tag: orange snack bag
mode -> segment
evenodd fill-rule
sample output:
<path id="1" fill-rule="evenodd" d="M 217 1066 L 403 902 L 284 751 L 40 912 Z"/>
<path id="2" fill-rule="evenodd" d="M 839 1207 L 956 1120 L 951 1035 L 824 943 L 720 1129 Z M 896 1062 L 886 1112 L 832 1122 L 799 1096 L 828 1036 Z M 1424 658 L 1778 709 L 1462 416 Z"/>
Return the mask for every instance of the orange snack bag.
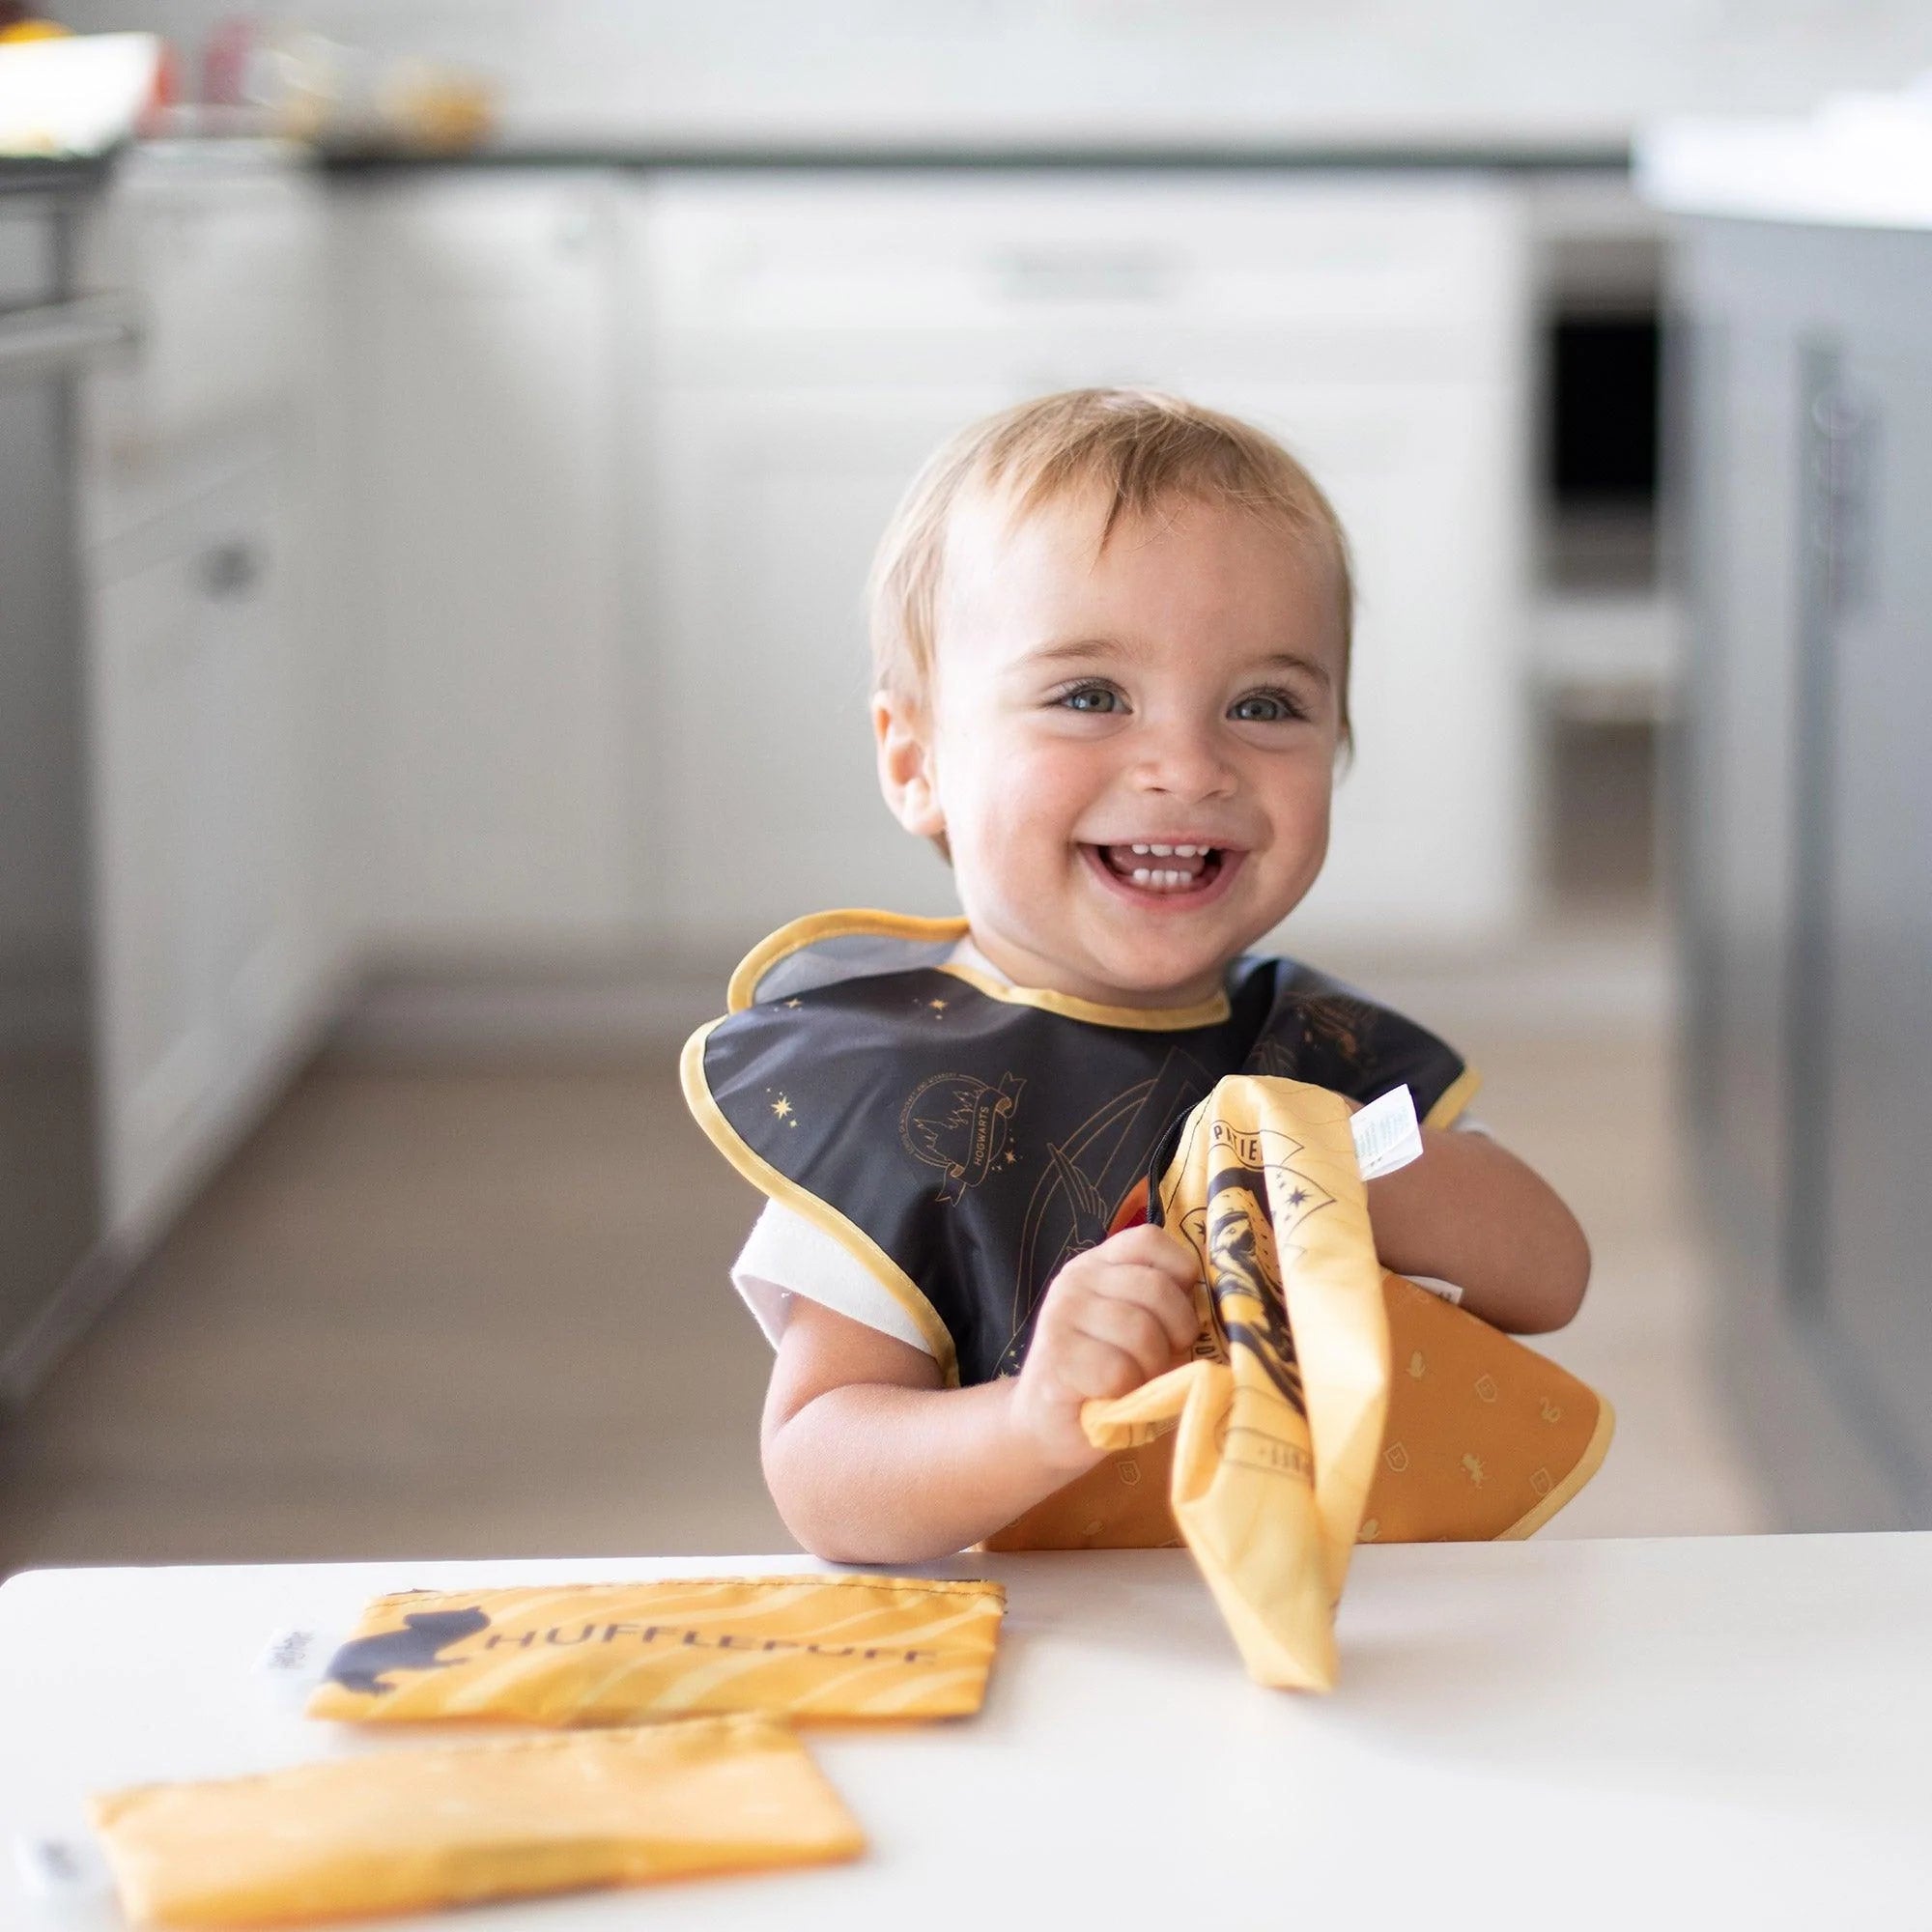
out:
<path id="1" fill-rule="evenodd" d="M 92 1809 L 127 1913 L 139 1922 L 190 1927 L 298 1922 L 851 1859 L 864 1850 L 864 1836 L 791 1731 L 774 1719 L 738 1715 L 612 1732 L 373 1753 L 217 1782 L 140 1786 L 97 1797 Z"/>
<path id="2" fill-rule="evenodd" d="M 307 1704 L 309 1717 L 355 1721 L 509 1720 L 559 1726 L 594 1726 L 706 1712 L 765 1711 L 805 1720 L 932 1719 L 970 1715 L 981 1706 L 1006 1599 L 999 1583 L 872 1577 L 791 1576 L 397 1594 L 374 1601 Z"/>
<path id="3" fill-rule="evenodd" d="M 1110 1463 L 988 1541 L 993 1548 L 1049 1548 L 1087 1519 L 1080 1541 L 1167 1541 L 1147 1531 L 1171 1525 L 1194 1555 L 1253 1677 L 1266 1685 L 1324 1690 L 1336 1679 L 1333 1616 L 1356 1540 L 1489 1540 L 1529 1535 L 1582 1487 L 1603 1461 L 1613 1422 L 1608 1405 L 1575 1378 L 1490 1325 L 1379 1266 L 1345 1100 L 1325 1090 L 1282 1078 L 1225 1078 L 1190 1116 L 1158 1190 L 1161 1223 L 1191 1248 L 1202 1271 L 1204 1332 L 1197 1358 L 1114 1402 L 1088 1402 L 1081 1417 L 1091 1442 L 1120 1456 L 1120 1479 L 1132 1467 L 1133 1509 L 1099 1515 Z M 1166 1460 L 1165 1512 L 1152 1483 L 1142 1492 L 1142 1456 L 1151 1474 Z"/>

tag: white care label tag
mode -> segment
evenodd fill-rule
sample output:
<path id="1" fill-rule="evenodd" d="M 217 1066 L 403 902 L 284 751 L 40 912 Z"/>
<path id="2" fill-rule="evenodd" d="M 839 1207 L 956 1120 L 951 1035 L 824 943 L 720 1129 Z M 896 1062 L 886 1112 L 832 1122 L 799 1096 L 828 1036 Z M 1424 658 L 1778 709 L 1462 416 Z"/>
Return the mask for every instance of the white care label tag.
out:
<path id="1" fill-rule="evenodd" d="M 54 1899 L 70 1896 L 82 1896 L 105 1890 L 110 1881 L 104 1862 L 91 1845 L 73 1837 L 22 1835 L 14 1840 L 14 1863 L 19 1880 L 30 1896 Z"/>
<path id="2" fill-rule="evenodd" d="M 256 1660 L 253 1668 L 272 1703 L 281 1709 L 299 1710 L 322 1679 L 334 1647 L 319 1629 L 292 1627 L 273 1631 Z"/>
<path id="3" fill-rule="evenodd" d="M 291 1628 L 274 1631 L 257 1660 L 254 1669 L 264 1673 L 302 1676 L 313 1674 L 316 1652 L 319 1647 L 319 1634 L 312 1630 Z"/>
<path id="4" fill-rule="evenodd" d="M 92 1842 L 76 1836 L 30 1834 L 15 1836 L 13 1846 L 14 1873 L 20 1892 L 33 1903 L 36 1922 L 63 1928 L 65 1932 L 89 1932 L 121 1922 L 119 1913 L 111 1911 L 112 1880 L 104 1859 Z"/>
<path id="5" fill-rule="evenodd" d="M 1406 1084 L 1390 1091 L 1353 1115 L 1350 1122 L 1362 1179 L 1370 1180 L 1394 1172 L 1419 1158 L 1424 1151 L 1412 1096 Z"/>

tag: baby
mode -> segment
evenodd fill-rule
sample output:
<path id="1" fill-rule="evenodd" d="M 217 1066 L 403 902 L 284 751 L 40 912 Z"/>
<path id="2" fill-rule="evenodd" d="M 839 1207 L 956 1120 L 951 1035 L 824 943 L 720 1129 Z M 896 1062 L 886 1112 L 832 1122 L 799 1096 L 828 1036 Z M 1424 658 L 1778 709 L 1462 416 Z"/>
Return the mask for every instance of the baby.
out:
<path id="1" fill-rule="evenodd" d="M 901 1564 L 953 1551 L 1000 1532 L 1099 1463 L 1078 1421 L 1083 1402 L 1122 1396 L 1190 1356 L 1200 1328 L 1191 1251 L 1145 1218 L 1147 1188 L 1183 1117 L 1225 1073 L 1287 1074 L 1365 1103 L 1406 1084 L 1423 1118 L 1423 1156 L 1367 1187 L 1378 1255 L 1388 1269 L 1452 1284 L 1464 1308 L 1503 1329 L 1548 1331 L 1577 1313 L 1590 1266 L 1582 1232 L 1551 1188 L 1486 1133 L 1457 1126 L 1475 1076 L 1434 1036 L 1306 967 L 1246 952 L 1302 901 L 1323 866 L 1335 768 L 1350 740 L 1350 581 L 1344 534 L 1320 489 L 1285 451 L 1251 426 L 1156 392 L 1091 389 L 1042 398 L 973 426 L 938 452 L 911 488 L 883 542 L 872 587 L 877 767 L 887 802 L 908 833 L 934 841 L 952 867 L 963 922 L 832 913 L 797 922 L 757 948 L 732 980 L 729 1013 L 686 1049 L 686 1092 L 706 1131 L 770 1199 L 733 1275 L 778 1348 L 761 1434 L 765 1475 L 786 1524 L 815 1553 L 845 1562 Z"/>

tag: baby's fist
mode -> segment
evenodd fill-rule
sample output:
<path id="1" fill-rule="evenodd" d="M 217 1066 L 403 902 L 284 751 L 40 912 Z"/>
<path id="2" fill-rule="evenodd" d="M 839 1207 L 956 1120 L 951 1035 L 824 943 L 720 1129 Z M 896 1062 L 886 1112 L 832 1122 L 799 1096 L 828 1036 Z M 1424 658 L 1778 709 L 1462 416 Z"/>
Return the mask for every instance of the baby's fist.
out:
<path id="1" fill-rule="evenodd" d="M 1122 1397 L 1184 1360 L 1197 1338 L 1196 1264 L 1191 1250 L 1164 1231 L 1149 1225 L 1122 1231 L 1066 1264 L 1048 1287 L 1013 1397 L 1015 1423 L 1056 1466 L 1071 1476 L 1098 1460 L 1080 1426 L 1079 1411 L 1086 1400 Z"/>

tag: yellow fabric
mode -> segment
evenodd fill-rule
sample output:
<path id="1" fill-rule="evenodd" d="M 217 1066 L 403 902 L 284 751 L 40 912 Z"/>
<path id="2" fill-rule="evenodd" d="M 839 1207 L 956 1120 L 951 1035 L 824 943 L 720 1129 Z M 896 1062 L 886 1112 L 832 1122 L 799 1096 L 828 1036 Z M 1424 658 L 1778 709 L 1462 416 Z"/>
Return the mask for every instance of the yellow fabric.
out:
<path id="1" fill-rule="evenodd" d="M 485 1719 L 592 1727 L 701 1712 L 764 1711 L 805 1719 L 908 1719 L 962 1716 L 980 1708 L 1006 1602 L 999 1583 L 893 1577 L 803 1576 L 396 1594 L 373 1602 L 307 1706 L 310 1717 L 363 1721 Z"/>
<path id="2" fill-rule="evenodd" d="M 1482 1540 L 1529 1534 L 1581 1487 L 1603 1460 L 1612 1422 L 1608 1406 L 1581 1382 L 1498 1331 L 1379 1266 L 1344 1099 L 1324 1090 L 1277 1078 L 1225 1078 L 1190 1117 L 1159 1190 L 1163 1225 L 1191 1247 L 1202 1271 L 1204 1332 L 1195 1359 L 1118 1401 L 1086 1405 L 1082 1423 L 1107 1461 L 991 1541 L 1006 1548 L 1184 1541 L 1200 1566 L 1253 1677 L 1267 1685 L 1325 1690 L 1336 1680 L 1333 1614 L 1356 1540 Z"/>
<path id="3" fill-rule="evenodd" d="M 864 1835 L 792 1733 L 780 1720 L 744 1715 L 587 1735 L 373 1753 L 218 1782 L 136 1787 L 95 1798 L 93 1812 L 128 1916 L 139 1922 L 197 1926 L 305 1921 L 849 1859 L 864 1850 Z"/>
<path id="4" fill-rule="evenodd" d="M 1554 1514 L 1596 1473 L 1614 1425 L 1609 1406 L 1588 1386 L 1543 1356 L 1398 1275 L 1383 1274 L 1382 1291 L 1390 1327 L 1392 1368 L 1384 1439 L 1357 1541 L 1385 1543 L 1524 1538 Z M 1184 1547 L 1170 1501 L 1175 1435 L 1173 1431 L 1113 1449 L 1102 1462 L 985 1541 L 988 1551 Z"/>
<path id="5" fill-rule="evenodd" d="M 1615 1420 L 1609 1404 L 1586 1384 L 1522 1343 L 1397 1275 L 1384 1276 L 1383 1290 L 1391 1335 L 1391 1381 L 1383 1442 L 1358 1540 L 1365 1542 L 1511 1540 L 1533 1534 L 1594 1476 L 1608 1447 Z"/>

